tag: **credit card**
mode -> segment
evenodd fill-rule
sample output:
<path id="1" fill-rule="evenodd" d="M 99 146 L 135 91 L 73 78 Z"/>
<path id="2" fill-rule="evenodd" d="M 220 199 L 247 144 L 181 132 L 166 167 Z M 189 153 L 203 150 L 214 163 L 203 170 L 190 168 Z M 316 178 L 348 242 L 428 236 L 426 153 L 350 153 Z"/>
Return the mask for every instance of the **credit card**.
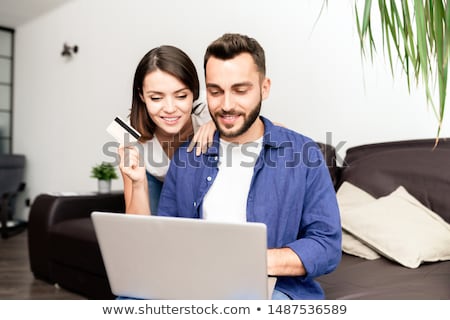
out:
<path id="1" fill-rule="evenodd" d="M 121 145 L 126 146 L 137 143 L 141 135 L 138 131 L 129 125 L 119 117 L 116 117 L 110 124 L 107 128 L 106 131 L 114 137 Z"/>

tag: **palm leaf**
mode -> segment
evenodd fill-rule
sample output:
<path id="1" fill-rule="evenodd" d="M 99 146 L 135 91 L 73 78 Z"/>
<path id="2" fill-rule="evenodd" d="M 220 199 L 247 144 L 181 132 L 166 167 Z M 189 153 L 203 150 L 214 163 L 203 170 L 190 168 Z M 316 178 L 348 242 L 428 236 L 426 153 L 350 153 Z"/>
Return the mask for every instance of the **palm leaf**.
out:
<path id="1" fill-rule="evenodd" d="M 411 84 L 411 79 L 415 80 L 416 86 L 421 81 L 424 86 L 427 102 L 432 108 L 437 119 L 438 123 L 436 142 L 438 142 L 444 116 L 446 97 L 448 66 L 448 60 L 450 52 L 450 10 L 446 0 L 416 0 L 412 1 L 404 0 L 378 0 L 378 4 L 382 34 L 383 48 L 389 59 L 391 71 L 394 75 L 394 61 L 401 62 L 403 72 L 405 72 L 409 91 Z M 356 22 L 360 39 L 361 51 L 364 55 L 368 47 L 372 51 L 375 47 L 375 42 L 373 38 L 371 14 L 372 0 L 364 0 L 364 9 L 362 18 L 358 13 L 357 6 L 355 1 Z M 439 103 L 436 109 L 431 88 L 437 83 L 439 90 Z"/>

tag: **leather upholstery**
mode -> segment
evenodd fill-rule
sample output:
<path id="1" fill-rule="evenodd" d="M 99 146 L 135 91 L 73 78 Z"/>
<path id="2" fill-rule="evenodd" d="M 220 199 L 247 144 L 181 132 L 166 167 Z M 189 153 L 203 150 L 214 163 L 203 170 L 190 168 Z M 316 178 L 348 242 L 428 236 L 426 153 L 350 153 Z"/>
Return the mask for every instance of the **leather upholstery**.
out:
<path id="1" fill-rule="evenodd" d="M 434 148 L 435 139 L 400 141 L 363 145 L 348 149 L 341 169 L 337 189 L 345 180 L 361 188 L 376 197 L 385 196 L 395 190 L 398 186 L 403 185 L 413 196 L 450 223 L 450 155 L 450 139 L 441 138 L 438 146 Z M 450 299 L 450 261 L 422 264 L 418 269 L 409 269 L 383 257 L 377 260 L 367 260 L 343 253 L 341 263 L 333 273 L 323 276 L 318 279 L 325 291 L 327 299 Z"/>
<path id="2" fill-rule="evenodd" d="M 114 297 L 111 292 L 90 215 L 92 211 L 124 212 L 124 199 L 122 191 L 117 193 L 70 196 L 63 196 L 44 194 L 37 196 L 30 210 L 28 234 L 29 254 L 31 270 L 36 277 L 52 283 L 58 283 L 60 286 L 83 295 L 91 299 L 110 299 Z"/>
<path id="3" fill-rule="evenodd" d="M 363 189 L 376 197 L 384 196 L 395 190 L 398 186 L 402 185 L 415 197 L 425 205 L 443 217 L 450 224 L 450 200 L 444 195 L 450 195 L 450 139 L 442 138 L 436 148 L 434 148 L 435 139 L 392 142 L 360 146 L 348 149 L 340 183 L 347 181 Z"/>

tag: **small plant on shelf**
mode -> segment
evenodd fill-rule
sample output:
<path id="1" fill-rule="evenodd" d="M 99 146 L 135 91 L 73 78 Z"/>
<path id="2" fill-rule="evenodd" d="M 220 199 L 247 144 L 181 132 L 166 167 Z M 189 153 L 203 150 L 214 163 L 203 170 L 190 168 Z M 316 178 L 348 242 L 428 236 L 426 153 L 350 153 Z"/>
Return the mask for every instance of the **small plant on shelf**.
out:
<path id="1" fill-rule="evenodd" d="M 109 193 L 111 190 L 111 180 L 113 179 L 117 179 L 118 177 L 114 167 L 111 163 L 103 162 L 102 163 L 93 167 L 92 168 L 91 173 L 91 177 L 93 178 L 97 178 L 98 180 L 98 192 L 101 193 Z"/>
<path id="2" fill-rule="evenodd" d="M 116 173 L 115 169 L 112 164 L 105 162 L 103 162 L 99 165 L 97 165 L 92 168 L 91 175 L 92 178 L 96 178 L 99 180 L 108 180 L 117 179 L 118 177 Z"/>

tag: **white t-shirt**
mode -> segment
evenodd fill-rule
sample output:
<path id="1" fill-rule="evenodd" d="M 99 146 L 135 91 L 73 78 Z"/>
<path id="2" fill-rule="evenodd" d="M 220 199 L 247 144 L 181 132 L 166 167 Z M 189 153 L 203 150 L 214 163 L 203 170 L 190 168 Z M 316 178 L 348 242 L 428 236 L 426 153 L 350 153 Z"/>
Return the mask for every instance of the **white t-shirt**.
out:
<path id="1" fill-rule="evenodd" d="M 254 166 L 262 148 L 262 138 L 249 143 L 241 144 L 232 143 L 221 140 L 219 158 L 218 173 L 212 185 L 205 196 L 203 203 L 203 218 L 210 220 L 228 222 L 246 222 L 246 210 L 248 194 L 254 171 Z"/>
<path id="2" fill-rule="evenodd" d="M 144 157 L 144 161 L 146 169 L 149 173 L 160 181 L 164 181 L 166 175 L 170 164 L 170 160 L 164 151 L 158 139 L 154 136 L 151 140 L 148 141 L 143 144 Z M 206 104 L 202 102 L 194 103 L 193 112 L 191 116 L 193 127 L 194 135 L 200 127 L 211 119 L 208 108 Z"/>

